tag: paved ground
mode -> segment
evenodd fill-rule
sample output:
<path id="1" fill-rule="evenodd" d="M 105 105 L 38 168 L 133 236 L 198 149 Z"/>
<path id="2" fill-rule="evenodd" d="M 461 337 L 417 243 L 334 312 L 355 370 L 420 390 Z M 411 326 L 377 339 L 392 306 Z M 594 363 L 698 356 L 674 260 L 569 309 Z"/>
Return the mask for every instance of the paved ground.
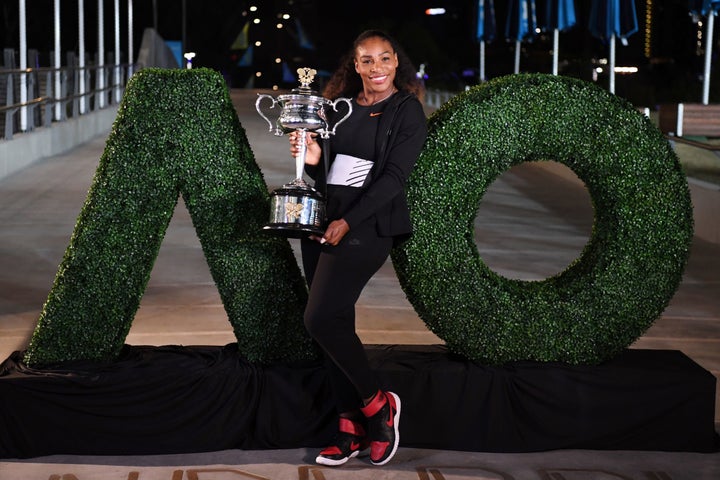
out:
<path id="1" fill-rule="evenodd" d="M 717 480 L 720 476 L 720 454 L 614 451 L 556 451 L 526 454 L 494 454 L 401 448 L 395 460 L 385 467 L 373 467 L 364 459 L 353 460 L 341 469 L 316 468 L 311 462 L 316 452 L 303 449 L 274 451 L 223 451 L 189 455 L 98 457 L 64 455 L 23 460 L 3 459 L 0 463 L 0 480 L 50 479 L 57 480 L 280 479 L 550 479 Z M 25 347 L 48 293 L 104 147 L 105 137 L 100 137 L 63 155 L 48 158 L 0 181 L 0 360 Z M 503 276 L 524 279 L 541 279 L 563 270 L 580 252 L 588 238 L 592 222 L 592 208 L 585 190 L 530 163 L 513 169 L 496 181 L 485 195 L 476 223 L 477 248 L 488 265 Z M 182 203 L 175 213 L 126 343 L 150 345 L 223 345 L 235 340 L 187 213 Z M 684 280 L 664 314 L 634 347 L 680 350 L 716 376 L 720 376 L 720 246 L 695 239 Z M 441 343 L 417 317 L 398 284 L 389 262 L 369 284 L 358 305 L 359 332 L 365 343 L 428 344 Z M 271 189 L 294 177 L 294 164 L 289 156 L 286 140 L 272 136 L 254 110 L 255 92 L 234 91 L 232 95 L 254 152 Z M 716 406 L 716 426 L 720 420 Z"/>

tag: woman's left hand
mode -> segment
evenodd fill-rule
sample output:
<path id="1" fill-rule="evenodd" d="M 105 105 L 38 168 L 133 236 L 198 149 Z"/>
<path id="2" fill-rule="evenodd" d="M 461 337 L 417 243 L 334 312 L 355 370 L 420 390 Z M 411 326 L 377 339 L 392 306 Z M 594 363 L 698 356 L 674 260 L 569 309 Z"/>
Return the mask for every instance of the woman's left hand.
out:
<path id="1" fill-rule="evenodd" d="M 326 243 L 335 247 L 348 232 L 349 232 L 350 228 L 346 221 L 343 218 L 333 221 L 329 224 L 320 240 L 320 243 Z"/>
<path id="2" fill-rule="evenodd" d="M 305 142 L 306 150 L 305 163 L 311 165 L 318 165 L 322 151 L 316 137 L 319 135 L 315 132 L 305 132 Z M 290 133 L 288 137 L 290 145 L 290 153 L 294 158 L 301 154 L 302 133 L 296 130 Z"/>

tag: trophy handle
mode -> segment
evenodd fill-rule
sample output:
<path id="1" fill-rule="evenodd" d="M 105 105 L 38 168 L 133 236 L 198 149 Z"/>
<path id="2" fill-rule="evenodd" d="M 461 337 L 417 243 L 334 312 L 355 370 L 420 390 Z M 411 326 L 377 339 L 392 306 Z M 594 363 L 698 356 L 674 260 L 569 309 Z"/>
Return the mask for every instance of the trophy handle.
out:
<path id="1" fill-rule="evenodd" d="M 272 101 L 272 105 L 268 108 L 273 108 L 278 103 L 272 96 L 265 94 L 258 94 L 258 97 L 255 103 L 256 110 L 263 119 L 268 123 L 269 127 L 269 132 L 273 132 L 273 124 L 265 114 L 261 111 L 260 104 L 264 98 L 268 98 Z M 274 134 L 278 136 L 282 136 L 283 132 L 276 123 L 274 130 Z"/>
<path id="2" fill-rule="evenodd" d="M 352 111 L 352 106 L 350 98 L 340 97 L 335 100 L 329 104 L 332 105 L 334 111 L 337 112 L 337 104 L 343 102 L 347 103 L 348 107 L 348 112 L 345 116 L 335 123 L 331 131 L 326 130 L 328 129 L 323 129 L 319 131 L 321 138 L 329 138 L 330 135 L 335 135 L 336 128 L 342 123 L 351 115 Z"/>

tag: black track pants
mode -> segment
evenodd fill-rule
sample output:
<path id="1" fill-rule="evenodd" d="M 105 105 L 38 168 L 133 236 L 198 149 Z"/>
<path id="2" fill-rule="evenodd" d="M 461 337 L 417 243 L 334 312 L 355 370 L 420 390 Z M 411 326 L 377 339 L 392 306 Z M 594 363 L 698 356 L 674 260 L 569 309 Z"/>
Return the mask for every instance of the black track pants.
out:
<path id="1" fill-rule="evenodd" d="M 378 237 L 372 221 L 349 231 L 337 246 L 322 245 L 312 240 L 302 239 L 303 266 L 310 289 L 304 319 L 307 330 L 325 352 L 329 378 L 336 396 L 339 411 L 344 412 L 356 409 L 361 405 L 361 399 L 371 397 L 378 389 L 377 379 L 371 369 L 363 346 L 355 331 L 355 304 L 366 284 L 388 258 L 393 242 L 391 237 Z"/>

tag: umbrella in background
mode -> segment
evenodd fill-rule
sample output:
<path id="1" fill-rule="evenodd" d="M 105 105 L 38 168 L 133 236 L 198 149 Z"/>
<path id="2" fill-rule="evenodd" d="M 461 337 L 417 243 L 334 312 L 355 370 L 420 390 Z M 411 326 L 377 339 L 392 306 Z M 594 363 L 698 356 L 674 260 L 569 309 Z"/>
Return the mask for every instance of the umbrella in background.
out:
<path id="1" fill-rule="evenodd" d="M 508 6 L 508 14 L 506 24 L 506 39 L 515 41 L 516 45 L 514 73 L 519 73 L 520 54 L 522 41 L 527 38 L 531 38 L 535 35 L 535 31 L 537 27 L 536 15 L 535 0 L 510 0 Z"/>
<path id="2" fill-rule="evenodd" d="M 544 31 L 553 31 L 553 64 L 552 71 L 553 75 L 558 75 L 559 40 L 559 32 L 563 31 L 570 28 L 576 24 L 575 7 L 574 0 L 547 0 L 544 21 L 542 27 Z"/>
<path id="3" fill-rule="evenodd" d="M 615 94 L 615 38 L 620 38 L 622 44 L 627 46 L 627 37 L 638 31 L 638 24 L 634 0 L 592 0 L 591 10 L 589 20 L 589 29 L 592 35 L 604 41 L 608 40 L 610 44 L 610 55 L 609 76 L 610 80 L 609 91 Z"/>
<path id="4" fill-rule="evenodd" d="M 693 17 L 708 16 L 707 21 L 705 39 L 706 44 L 705 51 L 705 59 L 704 66 L 702 103 L 706 106 L 709 102 L 710 69 L 713 41 L 714 18 L 720 9 L 720 0 L 690 0 L 689 4 L 690 12 Z"/>
<path id="5" fill-rule="evenodd" d="M 476 35 L 480 45 L 480 62 L 479 81 L 482 82 L 486 81 L 485 70 L 485 42 L 490 42 L 495 38 L 496 30 L 495 13 L 493 0 L 478 0 L 477 34 Z"/>

